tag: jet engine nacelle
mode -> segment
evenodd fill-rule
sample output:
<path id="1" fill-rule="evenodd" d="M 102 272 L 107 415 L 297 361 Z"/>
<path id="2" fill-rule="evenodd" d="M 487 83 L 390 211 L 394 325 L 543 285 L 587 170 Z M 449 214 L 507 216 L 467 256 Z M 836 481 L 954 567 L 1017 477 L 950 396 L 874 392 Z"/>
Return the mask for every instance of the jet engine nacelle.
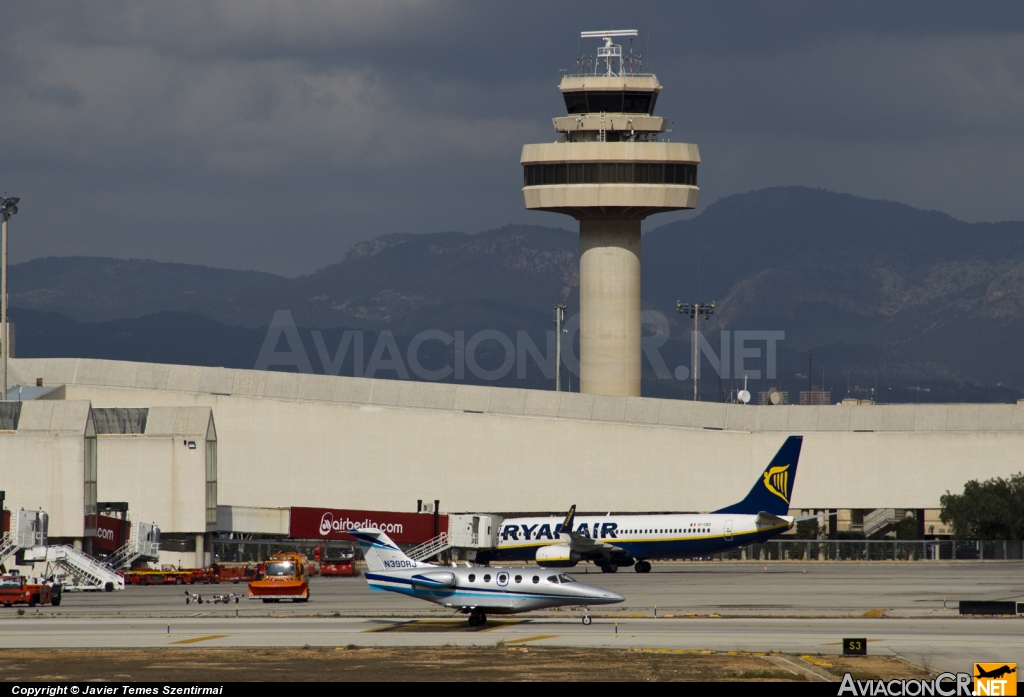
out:
<path id="1" fill-rule="evenodd" d="M 536 553 L 536 561 L 539 566 L 549 568 L 563 568 L 575 566 L 580 560 L 580 556 L 578 552 L 573 551 L 568 544 L 556 544 L 540 547 Z"/>

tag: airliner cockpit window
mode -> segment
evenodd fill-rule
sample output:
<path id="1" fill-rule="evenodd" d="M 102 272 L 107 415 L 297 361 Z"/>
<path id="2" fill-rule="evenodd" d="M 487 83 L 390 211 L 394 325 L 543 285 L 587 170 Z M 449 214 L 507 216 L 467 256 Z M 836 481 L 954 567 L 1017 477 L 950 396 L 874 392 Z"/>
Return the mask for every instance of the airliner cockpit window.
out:
<path id="1" fill-rule="evenodd" d="M 560 583 L 576 583 L 575 579 L 570 576 L 566 574 L 559 574 L 558 579 Z"/>
<path id="2" fill-rule="evenodd" d="M 559 577 L 556 575 L 552 575 L 547 578 L 548 582 L 556 584 L 559 583 Z"/>

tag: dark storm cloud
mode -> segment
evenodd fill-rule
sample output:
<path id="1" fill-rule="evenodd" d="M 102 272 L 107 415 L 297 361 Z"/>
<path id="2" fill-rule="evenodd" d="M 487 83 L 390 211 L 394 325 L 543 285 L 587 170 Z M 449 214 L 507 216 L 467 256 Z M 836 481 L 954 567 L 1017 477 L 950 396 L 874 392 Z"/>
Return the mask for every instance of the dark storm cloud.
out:
<path id="1" fill-rule="evenodd" d="M 135 256 L 300 274 L 339 259 L 354 241 L 397 231 L 479 230 L 519 221 L 571 227 L 572 220 L 522 210 L 518 156 L 522 143 L 554 140 L 549 118 L 559 114 L 558 69 L 571 67 L 577 50 L 593 55 L 595 42 L 578 43 L 579 30 L 626 26 L 642 31 L 635 45 L 665 84 L 658 111 L 676 122 L 672 136 L 701 146 L 702 207 L 723 195 L 775 185 L 802 184 L 906 202 L 972 220 L 1024 219 L 1024 202 L 1017 194 L 1024 171 L 1024 13 L 1019 3 L 606 3 L 332 2 L 248 2 L 70 3 L 34 2 L 7 14 L 0 57 L 0 188 L 24 197 L 11 250 L 15 261 L 54 253 Z M 648 222 L 649 227 L 672 219 L 662 215 Z"/>

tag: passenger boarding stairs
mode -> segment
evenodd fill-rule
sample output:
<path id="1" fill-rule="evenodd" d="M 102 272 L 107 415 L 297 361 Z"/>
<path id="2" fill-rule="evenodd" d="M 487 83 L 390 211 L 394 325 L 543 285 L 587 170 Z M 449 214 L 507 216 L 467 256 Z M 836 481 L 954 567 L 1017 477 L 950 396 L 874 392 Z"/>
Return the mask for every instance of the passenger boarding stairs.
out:
<path id="1" fill-rule="evenodd" d="M 0 564 L 2 564 L 7 558 L 15 553 L 19 548 L 14 534 L 10 532 L 2 534 L 4 535 L 0 539 Z"/>
<path id="2" fill-rule="evenodd" d="M 69 545 L 34 547 L 25 552 L 25 561 L 44 561 L 58 569 L 56 575 L 65 590 L 94 590 L 111 591 L 124 589 L 124 578 L 117 572 L 83 552 Z M 52 572 L 48 568 L 47 577 Z"/>
<path id="3" fill-rule="evenodd" d="M 906 515 L 905 509 L 890 509 L 875 509 L 865 515 L 863 521 L 863 532 L 866 538 L 871 538 L 882 537 L 893 529 Z"/>
<path id="4" fill-rule="evenodd" d="M 422 544 L 407 551 L 406 556 L 415 561 L 422 562 L 427 560 L 449 549 L 453 546 L 449 540 L 448 532 L 442 532 L 436 537 Z"/>
<path id="5" fill-rule="evenodd" d="M 136 522 L 132 522 L 130 536 L 123 546 L 104 560 L 103 564 L 110 569 L 114 570 L 131 567 L 133 562 L 140 559 L 147 561 L 157 561 L 159 557 L 159 528 L 154 525 Z"/>

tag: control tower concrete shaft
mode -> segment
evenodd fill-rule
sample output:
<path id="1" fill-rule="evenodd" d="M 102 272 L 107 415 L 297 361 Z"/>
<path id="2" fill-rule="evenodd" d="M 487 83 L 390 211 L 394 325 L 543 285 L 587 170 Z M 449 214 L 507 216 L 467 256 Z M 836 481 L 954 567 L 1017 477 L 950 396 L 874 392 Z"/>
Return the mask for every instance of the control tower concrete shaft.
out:
<path id="1" fill-rule="evenodd" d="M 521 160 L 524 170 L 523 198 L 526 208 L 568 214 L 580 221 L 580 392 L 639 397 L 641 381 L 641 220 L 657 212 L 696 208 L 698 200 L 697 167 L 700 161 L 697 145 L 658 140 L 667 131 L 666 119 L 652 115 L 661 86 L 655 75 L 641 72 L 639 60 L 622 54 L 622 47 L 613 43 L 615 36 L 636 36 L 636 30 L 584 32 L 582 38 L 601 38 L 604 42 L 592 63 L 580 60 L 580 74 L 563 76 L 560 86 L 568 115 L 552 119 L 560 137 L 553 143 L 524 145 Z"/>

